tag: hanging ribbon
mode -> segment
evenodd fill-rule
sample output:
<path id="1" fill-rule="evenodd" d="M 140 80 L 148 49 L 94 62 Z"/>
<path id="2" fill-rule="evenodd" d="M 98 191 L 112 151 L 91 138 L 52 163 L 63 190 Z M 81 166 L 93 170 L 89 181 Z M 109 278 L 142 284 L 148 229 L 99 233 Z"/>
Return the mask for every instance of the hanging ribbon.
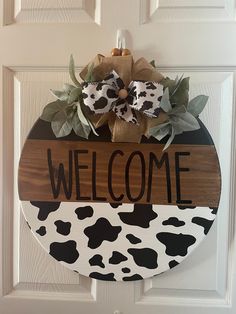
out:
<path id="1" fill-rule="evenodd" d="M 131 81 L 126 90 L 124 83 L 117 73 L 113 70 L 105 79 L 100 82 L 92 82 L 83 84 L 82 94 L 84 103 L 89 109 L 92 114 L 104 114 L 113 111 L 119 119 L 135 124 L 138 124 L 137 116 L 135 111 L 139 111 L 148 117 L 157 118 L 160 112 L 160 101 L 163 94 L 163 87 L 158 83 L 150 81 Z"/>

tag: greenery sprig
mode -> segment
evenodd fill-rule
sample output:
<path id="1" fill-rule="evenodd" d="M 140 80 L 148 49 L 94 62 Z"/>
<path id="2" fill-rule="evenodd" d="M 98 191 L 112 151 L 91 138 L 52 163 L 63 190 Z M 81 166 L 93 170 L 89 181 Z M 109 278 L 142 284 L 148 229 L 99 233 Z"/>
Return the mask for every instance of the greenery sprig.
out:
<path id="1" fill-rule="evenodd" d="M 159 141 L 168 135 L 169 137 L 164 148 L 164 150 L 169 147 L 173 140 L 175 136 L 184 132 L 196 130 L 200 128 L 197 118 L 204 108 L 208 100 L 208 96 L 200 95 L 196 97 L 189 101 L 189 77 L 183 78 L 182 76 L 179 80 L 178 76 L 174 81 L 167 77 L 160 82 L 163 86 L 164 92 L 160 104 L 161 109 L 167 114 L 168 118 L 166 122 L 158 125 L 154 127 L 149 130 L 149 134 L 155 138 Z"/>
<path id="2" fill-rule="evenodd" d="M 197 118 L 204 108 L 208 100 L 208 96 L 200 95 L 189 101 L 189 77 L 182 77 L 173 80 L 167 77 L 163 79 L 160 83 L 163 87 L 163 95 L 160 104 L 161 109 L 167 116 L 166 121 L 150 129 L 148 135 L 160 140 L 169 135 L 169 137 L 165 145 L 164 150 L 171 144 L 175 136 L 184 132 L 196 130 L 200 128 Z M 82 95 L 82 88 L 81 83 L 77 80 L 75 72 L 75 66 L 73 56 L 71 56 L 69 66 L 69 75 L 74 85 L 68 84 L 64 84 L 62 91 L 56 90 L 50 90 L 57 100 L 46 105 L 40 118 L 51 123 L 51 127 L 56 137 L 63 137 L 69 135 L 72 130 L 79 136 L 88 139 L 91 132 L 98 136 L 94 127 L 90 120 L 83 102 Z M 93 82 L 93 63 L 88 69 L 87 74 L 85 78 L 85 82 Z M 156 69 L 154 60 L 149 63 Z"/>
<path id="3" fill-rule="evenodd" d="M 51 127 L 56 137 L 62 137 L 66 136 L 70 134 L 72 130 L 79 136 L 88 139 L 89 135 L 91 131 L 98 136 L 93 125 L 85 111 L 84 106 L 82 100 L 82 87 L 76 77 L 75 72 L 75 68 L 73 56 L 70 56 L 69 71 L 70 77 L 74 85 L 68 84 L 64 84 L 62 91 L 56 90 L 51 90 L 52 94 L 57 98 L 57 100 L 46 105 L 42 113 L 41 118 L 42 120 L 47 121 L 51 123 Z M 85 80 L 89 82 L 93 80 L 92 72 L 93 68 L 92 66 L 88 69 L 88 73 Z"/>

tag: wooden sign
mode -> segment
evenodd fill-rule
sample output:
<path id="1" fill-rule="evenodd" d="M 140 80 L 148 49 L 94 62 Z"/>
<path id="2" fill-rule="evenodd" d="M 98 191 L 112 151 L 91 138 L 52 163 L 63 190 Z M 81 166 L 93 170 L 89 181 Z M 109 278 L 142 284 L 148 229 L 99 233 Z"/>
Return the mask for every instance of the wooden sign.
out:
<path id="1" fill-rule="evenodd" d="M 208 232 L 216 216 L 220 197 L 221 183 L 220 169 L 216 149 L 208 132 L 200 120 L 201 129 L 176 136 L 172 145 L 163 152 L 164 143 L 160 143 L 152 138 L 143 140 L 141 144 L 131 143 L 110 143 L 109 130 L 106 126 L 99 129 L 99 138 L 93 135 L 86 141 L 72 133 L 62 140 L 56 139 L 52 132 L 50 124 L 39 119 L 29 134 L 22 151 L 19 167 L 18 189 L 24 215 L 33 234 L 49 254 L 68 268 L 95 279 L 114 281 L 129 281 L 138 280 L 156 275 L 176 266 L 196 248 Z"/>
<path id="2" fill-rule="evenodd" d="M 28 139 L 23 149 L 19 169 L 19 193 L 21 200 L 42 201 L 60 201 L 107 202 L 112 203 L 116 202 L 150 204 L 175 205 L 207 206 L 214 207 L 218 206 L 221 184 L 219 166 L 216 151 L 214 145 L 190 145 L 172 144 L 167 151 L 163 151 L 163 145 L 155 143 L 140 144 L 81 141 L 69 141 L 47 140 Z"/>

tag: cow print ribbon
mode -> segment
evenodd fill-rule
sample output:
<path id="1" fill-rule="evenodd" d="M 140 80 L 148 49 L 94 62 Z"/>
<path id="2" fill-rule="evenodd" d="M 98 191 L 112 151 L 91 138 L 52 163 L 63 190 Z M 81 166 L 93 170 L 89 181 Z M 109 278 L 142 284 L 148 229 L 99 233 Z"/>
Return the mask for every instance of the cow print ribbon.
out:
<path id="1" fill-rule="evenodd" d="M 126 90 L 124 83 L 114 70 L 101 82 L 85 82 L 83 85 L 82 93 L 84 104 L 89 108 L 91 113 L 98 114 L 103 114 L 112 111 L 121 119 L 131 123 L 138 124 L 137 116 L 134 110 L 136 110 L 150 117 L 158 117 L 160 110 L 160 101 L 163 94 L 163 88 L 161 84 L 149 81 L 131 81 L 131 82 Z"/>

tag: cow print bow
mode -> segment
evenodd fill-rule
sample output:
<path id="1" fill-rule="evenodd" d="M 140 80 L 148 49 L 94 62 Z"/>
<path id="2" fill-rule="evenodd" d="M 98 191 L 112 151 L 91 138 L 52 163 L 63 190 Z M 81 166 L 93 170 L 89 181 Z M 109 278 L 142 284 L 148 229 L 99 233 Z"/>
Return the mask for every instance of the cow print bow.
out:
<path id="1" fill-rule="evenodd" d="M 91 113 L 98 114 L 104 114 L 113 110 L 120 119 L 136 124 L 138 123 L 135 111 L 136 110 L 150 117 L 158 117 L 160 110 L 160 100 L 163 93 L 163 87 L 157 83 L 149 81 L 132 81 L 126 90 L 124 83 L 114 70 L 101 82 L 85 82 L 83 85 L 82 93 L 84 104 L 89 108 Z"/>

